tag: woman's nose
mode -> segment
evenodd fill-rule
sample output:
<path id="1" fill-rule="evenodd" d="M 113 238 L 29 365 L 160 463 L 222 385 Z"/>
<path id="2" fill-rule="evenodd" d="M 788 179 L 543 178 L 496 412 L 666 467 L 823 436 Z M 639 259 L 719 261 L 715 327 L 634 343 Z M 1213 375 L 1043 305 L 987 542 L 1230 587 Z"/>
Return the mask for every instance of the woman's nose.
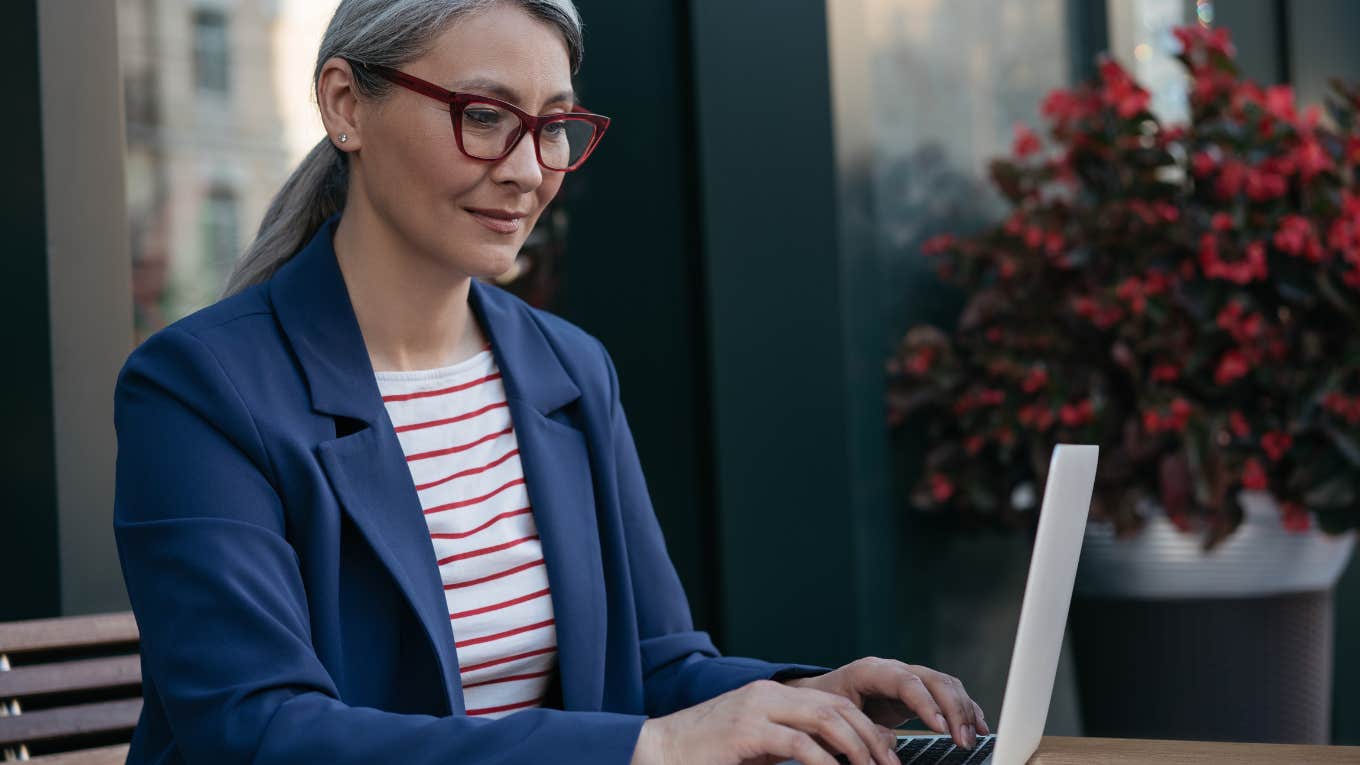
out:
<path id="1" fill-rule="evenodd" d="M 492 177 L 498 182 L 514 182 L 524 190 L 532 190 L 541 184 L 543 179 L 542 169 L 538 162 L 533 133 L 526 133 L 508 155 L 496 163 Z"/>

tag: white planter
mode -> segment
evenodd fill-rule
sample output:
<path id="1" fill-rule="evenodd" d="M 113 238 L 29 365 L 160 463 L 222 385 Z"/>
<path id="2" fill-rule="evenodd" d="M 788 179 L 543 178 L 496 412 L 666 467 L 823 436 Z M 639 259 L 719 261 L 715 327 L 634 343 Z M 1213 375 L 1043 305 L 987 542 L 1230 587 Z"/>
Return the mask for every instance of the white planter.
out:
<path id="1" fill-rule="evenodd" d="M 1319 531 L 1295 532 L 1285 530 L 1274 498 L 1264 492 L 1243 492 L 1239 497 L 1245 516 L 1240 527 L 1211 551 L 1204 552 L 1199 535 L 1179 531 L 1162 513 L 1153 513 L 1143 529 L 1132 538 L 1116 539 L 1112 524 L 1091 522 L 1086 531 L 1075 591 L 1080 596 L 1161 600 L 1199 598 L 1252 597 L 1330 590 L 1342 574 L 1355 546 L 1355 531 L 1332 537 Z"/>

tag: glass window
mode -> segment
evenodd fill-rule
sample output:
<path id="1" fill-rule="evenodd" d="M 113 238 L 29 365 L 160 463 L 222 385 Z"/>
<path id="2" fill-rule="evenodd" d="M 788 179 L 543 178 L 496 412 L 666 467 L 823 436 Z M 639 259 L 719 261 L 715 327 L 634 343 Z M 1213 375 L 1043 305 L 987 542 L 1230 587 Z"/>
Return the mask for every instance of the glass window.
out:
<path id="1" fill-rule="evenodd" d="M 227 18 L 224 11 L 216 9 L 202 9 L 195 11 L 193 21 L 194 47 L 194 68 L 197 87 L 202 90 L 224 95 L 230 92 L 230 56 Z"/>
<path id="2" fill-rule="evenodd" d="M 207 256 L 209 273 L 214 282 L 224 283 L 240 250 L 239 233 L 241 227 L 238 196 L 231 189 L 218 187 L 211 190 L 204 199 L 200 220 L 203 250 Z"/>
<path id="3" fill-rule="evenodd" d="M 965 231 L 996 219 L 1007 209 L 989 182 L 989 161 L 1010 151 L 1016 122 L 1039 128 L 1039 105 L 1048 91 L 1071 82 L 1069 0 L 839 0 L 832 4 L 833 52 L 837 64 L 838 130 L 862 142 L 856 180 L 864 189 L 869 207 L 849 218 L 873 238 L 890 313 L 889 336 L 928 316 L 942 321 L 956 308 L 954 292 L 940 289 L 927 263 L 919 256 L 919 245 L 935 233 Z"/>
<path id="4" fill-rule="evenodd" d="M 1180 46 L 1171 31 L 1175 28 L 1190 22 L 1192 5 L 1197 7 L 1200 22 L 1207 26 L 1212 19 L 1212 3 L 1190 3 L 1185 0 L 1109 0 L 1110 52 L 1151 95 L 1150 109 L 1164 121 L 1173 123 L 1186 122 L 1189 118 L 1187 80 L 1183 67 L 1175 58 Z"/>

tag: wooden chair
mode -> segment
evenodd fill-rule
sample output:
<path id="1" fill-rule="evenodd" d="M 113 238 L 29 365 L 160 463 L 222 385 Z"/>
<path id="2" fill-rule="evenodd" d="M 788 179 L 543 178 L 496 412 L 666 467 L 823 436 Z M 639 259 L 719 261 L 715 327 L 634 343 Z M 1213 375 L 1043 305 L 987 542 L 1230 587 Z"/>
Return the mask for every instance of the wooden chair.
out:
<path id="1" fill-rule="evenodd" d="M 142 708 L 140 663 L 137 653 L 139 634 L 131 612 L 0 623 L 0 760 L 22 760 L 49 765 L 110 765 L 126 761 L 130 736 Z"/>

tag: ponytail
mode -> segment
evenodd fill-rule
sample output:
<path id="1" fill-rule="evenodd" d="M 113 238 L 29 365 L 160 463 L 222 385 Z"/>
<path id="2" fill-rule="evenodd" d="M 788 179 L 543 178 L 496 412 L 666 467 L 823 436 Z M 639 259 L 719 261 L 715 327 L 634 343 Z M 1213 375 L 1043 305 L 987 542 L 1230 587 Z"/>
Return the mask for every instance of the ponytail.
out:
<path id="1" fill-rule="evenodd" d="M 230 296 L 271 277 L 278 268 L 305 245 L 326 219 L 343 209 L 347 188 L 347 167 L 345 156 L 326 136 L 312 149 L 286 181 L 269 205 L 255 239 L 236 264 L 224 288 L 223 297 Z"/>

